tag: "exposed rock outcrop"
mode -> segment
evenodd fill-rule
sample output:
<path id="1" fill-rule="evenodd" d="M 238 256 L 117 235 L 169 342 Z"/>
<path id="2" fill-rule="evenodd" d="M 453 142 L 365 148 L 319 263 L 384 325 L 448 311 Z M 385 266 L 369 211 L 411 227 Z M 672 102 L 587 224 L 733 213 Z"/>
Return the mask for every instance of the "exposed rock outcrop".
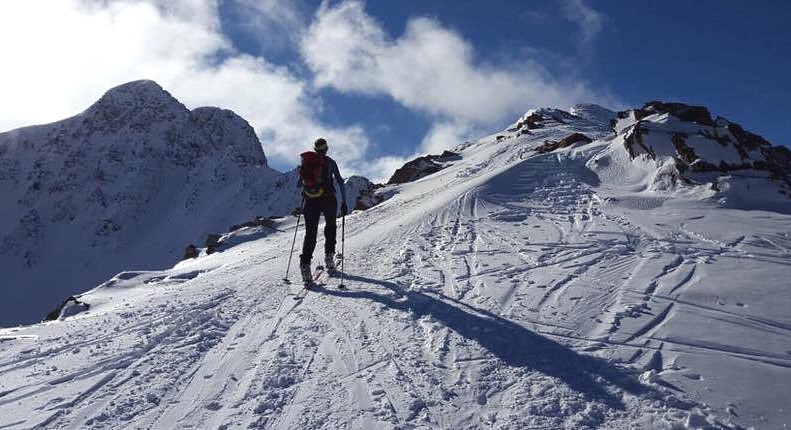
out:
<path id="1" fill-rule="evenodd" d="M 207 254 L 211 254 L 215 252 L 220 245 L 221 235 L 214 233 L 208 235 L 205 244 Z"/>
<path id="2" fill-rule="evenodd" d="M 715 124 L 707 107 L 690 105 L 674 102 L 668 103 L 660 101 L 652 101 L 645 104 L 642 108 L 618 113 L 618 118 L 624 118 L 632 111 L 638 121 L 652 114 L 659 113 L 668 113 L 683 121 L 695 122 L 699 124 L 711 126 Z"/>
<path id="3" fill-rule="evenodd" d="M 773 177 L 787 181 L 791 172 L 791 150 L 782 146 L 774 146 L 764 138 L 748 131 L 738 124 L 721 117 L 713 119 L 707 107 L 657 101 L 653 101 L 645 104 L 643 108 L 619 112 L 616 130 L 624 135 L 624 144 L 632 159 L 644 153 L 654 160 L 658 155 L 660 146 L 665 147 L 664 141 L 669 140 L 675 152 L 676 165 L 681 172 L 689 171 L 701 173 L 717 171 L 726 172 L 751 169 L 769 172 Z M 694 128 L 675 126 L 657 117 L 650 117 L 655 114 L 668 114 L 683 123 L 694 123 Z"/>
<path id="4" fill-rule="evenodd" d="M 395 171 L 387 183 L 388 185 L 405 183 L 414 181 L 443 169 L 448 162 L 460 159 L 460 155 L 450 151 L 445 151 L 439 155 L 428 155 L 414 159 Z"/>
<path id="5" fill-rule="evenodd" d="M 529 132 L 531 130 L 543 128 L 555 124 L 565 124 L 570 121 L 579 120 L 580 118 L 568 112 L 559 109 L 545 108 L 528 110 L 517 122 L 508 127 L 507 131 L 512 132 Z"/>
<path id="6" fill-rule="evenodd" d="M 366 179 L 364 184 L 359 188 L 358 195 L 355 201 L 354 210 L 367 210 L 377 205 L 386 200 L 386 196 L 381 194 L 377 194 L 377 190 L 381 189 L 384 185 L 372 183 Z"/>
<path id="7" fill-rule="evenodd" d="M 740 176 L 756 179 L 765 178 L 775 183 L 780 194 L 788 195 L 788 191 L 791 187 L 791 150 L 783 146 L 774 146 L 765 139 L 722 117 L 713 118 L 706 107 L 654 101 L 645 104 L 643 108 L 620 112 L 614 126 L 616 134 L 614 142 L 621 141 L 631 160 L 643 159 L 652 160 L 657 169 L 650 186 L 659 189 L 680 184 L 710 184 L 712 190 L 720 191 L 722 183 L 729 182 L 728 176 L 735 172 L 754 171 Z M 644 165 L 640 169 L 648 168 Z"/>
<path id="8" fill-rule="evenodd" d="M 569 147 L 576 144 L 586 144 L 592 142 L 593 140 L 587 136 L 581 133 L 574 133 L 558 141 L 553 141 L 547 140 L 543 145 L 536 147 L 535 151 L 541 153 L 546 153 L 561 148 Z"/>
<path id="9" fill-rule="evenodd" d="M 231 226 L 229 230 L 230 232 L 246 227 L 263 227 L 274 228 L 275 224 L 275 220 L 270 217 L 257 216 L 254 220 Z"/>
<path id="10" fill-rule="evenodd" d="M 44 318 L 44 321 L 52 321 L 66 318 L 89 310 L 90 306 L 88 303 L 79 301 L 76 297 L 70 295 L 64 302 L 51 312 Z"/>
<path id="11" fill-rule="evenodd" d="M 193 244 L 189 244 L 185 249 L 184 255 L 182 259 L 183 260 L 198 258 L 200 254 L 200 253 L 199 249 Z"/>

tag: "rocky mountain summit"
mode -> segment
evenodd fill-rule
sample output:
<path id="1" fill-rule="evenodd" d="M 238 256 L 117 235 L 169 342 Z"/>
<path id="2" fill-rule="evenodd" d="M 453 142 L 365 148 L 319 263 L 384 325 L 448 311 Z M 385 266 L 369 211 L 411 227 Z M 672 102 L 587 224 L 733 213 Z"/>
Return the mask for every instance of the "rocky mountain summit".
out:
<path id="1" fill-rule="evenodd" d="M 577 105 L 568 111 L 546 108 L 529 110 L 503 133 L 497 136 L 498 141 L 526 135 L 534 140 L 547 128 L 566 127 L 571 132 L 561 139 L 546 139 L 543 144 L 532 147 L 536 152 L 545 153 L 572 146 L 581 146 L 599 139 L 609 142 L 609 149 L 596 154 L 587 164 L 603 182 L 617 177 L 620 184 L 625 177 L 634 192 L 651 192 L 680 191 L 691 192 L 702 198 L 717 198 L 728 207 L 745 207 L 789 211 L 788 204 L 776 195 L 791 197 L 791 150 L 784 146 L 773 145 L 765 139 L 722 117 L 714 118 L 706 107 L 673 102 L 651 101 L 640 108 L 617 112 L 591 104 Z"/>
<path id="2" fill-rule="evenodd" d="M 742 126 L 720 117 L 713 119 L 707 108 L 700 106 L 692 106 L 679 103 L 665 103 L 658 101 L 648 102 L 643 108 L 619 113 L 615 126 L 615 131 L 624 135 L 624 142 L 632 158 L 644 153 L 655 159 L 662 150 L 662 144 L 666 143 L 668 135 L 672 144 L 676 166 L 680 172 L 690 171 L 699 173 L 717 171 L 723 173 L 742 170 L 755 170 L 764 171 L 779 179 L 788 179 L 791 168 L 791 150 L 783 146 L 774 146 L 762 137 L 745 130 Z M 657 138 L 665 142 L 650 142 L 652 134 L 660 134 Z"/>
<path id="3" fill-rule="evenodd" d="M 206 106 L 191 111 L 153 81 L 135 81 L 113 88 L 82 113 L 56 123 L 22 128 L 0 134 L 0 270 L 9 276 L 9 293 L 0 312 L 4 321 L 31 321 L 45 311 L 35 299 L 52 291 L 51 300 L 56 303 L 69 294 L 84 290 L 126 267 L 155 268 L 178 260 L 186 243 L 192 242 L 219 228 L 263 215 L 284 214 L 298 204 L 299 196 L 293 185 L 293 177 L 268 167 L 266 157 L 251 125 L 231 111 Z"/>
<path id="4" fill-rule="evenodd" d="M 650 101 L 640 108 L 617 112 L 595 104 L 577 104 L 566 111 L 555 108 L 530 109 L 502 132 L 478 141 L 488 141 L 490 137 L 504 145 L 511 145 L 506 140 L 519 139 L 527 152 L 548 153 L 566 148 L 583 146 L 597 141 L 608 143 L 608 148 L 596 153 L 587 163 L 591 171 L 604 183 L 616 177 L 619 184 L 628 183 L 631 191 L 656 193 L 679 192 L 702 199 L 717 198 L 726 207 L 791 211 L 786 199 L 791 195 L 791 151 L 785 146 L 773 145 L 765 139 L 724 118 L 714 118 L 706 107 L 674 102 Z M 461 157 L 457 152 L 476 146 L 477 142 L 467 142 L 440 155 L 426 155 L 407 162 L 393 174 L 387 184 L 366 187 L 368 206 L 381 202 L 391 195 L 393 187 L 426 177 L 460 161 Z"/>

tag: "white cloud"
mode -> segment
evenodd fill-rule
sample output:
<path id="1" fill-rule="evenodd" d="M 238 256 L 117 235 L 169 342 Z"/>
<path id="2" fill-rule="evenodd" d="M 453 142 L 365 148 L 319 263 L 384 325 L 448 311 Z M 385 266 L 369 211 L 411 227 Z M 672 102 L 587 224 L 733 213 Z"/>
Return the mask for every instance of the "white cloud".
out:
<path id="1" fill-rule="evenodd" d="M 3 60 L 3 78 L 0 82 L 0 130 L 61 119 L 83 110 L 113 86 L 136 79 L 154 79 L 189 107 L 212 105 L 232 109 L 250 122 L 262 139 L 268 157 L 286 168 L 297 163 L 299 153 L 310 148 L 315 137 L 324 136 L 330 140 L 341 165 L 349 165 L 364 157 L 369 140 L 361 127 L 331 127 L 316 119 L 320 103 L 310 94 L 308 86 L 286 69 L 272 65 L 263 58 L 239 54 L 220 30 L 217 6 L 213 1 L 191 0 L 165 1 L 47 1 L 25 0 L 0 2 L 0 56 Z"/>
<path id="2" fill-rule="evenodd" d="M 467 125 L 450 122 L 438 122 L 433 124 L 431 128 L 424 138 L 421 144 L 421 149 L 426 152 L 433 154 L 437 154 L 441 153 L 445 150 L 451 150 L 460 143 L 461 143 L 469 136 L 473 135 L 474 132 L 481 132 L 478 130 L 472 129 Z"/>
<path id="3" fill-rule="evenodd" d="M 596 36 L 602 29 L 605 23 L 606 19 L 605 15 L 595 10 L 586 4 L 584 0 L 566 0 L 565 5 L 565 15 L 567 19 L 580 27 L 580 38 L 578 42 L 579 49 L 584 52 L 590 49 Z"/>
<path id="4" fill-rule="evenodd" d="M 137 79 L 154 79 L 189 107 L 212 105 L 232 109 L 250 122 L 262 140 L 268 158 L 284 170 L 296 164 L 298 154 L 309 147 L 318 135 L 326 138 L 345 175 L 359 173 L 383 180 L 408 157 L 385 157 L 373 160 L 368 156 L 369 139 L 362 125 L 332 126 L 318 120 L 323 101 L 316 94 L 316 88 L 330 87 L 348 93 L 389 96 L 407 108 L 426 114 L 435 121 L 418 151 L 438 152 L 454 146 L 474 132 L 510 122 L 530 106 L 566 106 L 577 101 L 596 100 L 595 94 L 584 85 L 551 77 L 539 64 L 522 59 L 505 66 L 480 63 L 471 45 L 461 35 L 428 18 L 410 19 L 403 35 L 394 40 L 365 11 L 361 2 L 349 1 L 330 6 L 324 2 L 311 23 L 297 2 L 238 0 L 231 4 L 244 14 L 247 34 L 261 38 L 260 45 L 296 43 L 313 75 L 309 83 L 292 70 L 272 64 L 263 57 L 239 53 L 223 32 L 217 0 L 0 0 L 0 57 L 4 61 L 0 83 L 0 130 L 61 119 L 83 110 L 113 86 Z"/>
<path id="5" fill-rule="evenodd" d="M 232 110 L 254 125 L 267 151 L 267 156 L 298 162 L 298 153 L 312 148 L 312 142 L 319 136 L 325 137 L 330 143 L 334 154 L 340 155 L 340 161 L 347 163 L 364 157 L 368 146 L 368 139 L 361 126 L 338 128 L 326 126 L 315 120 L 313 116 L 316 110 L 314 101 L 306 91 L 305 84 L 283 68 L 276 67 L 260 58 L 241 55 L 225 61 L 216 67 L 199 69 L 187 79 L 177 80 L 170 83 L 173 95 L 194 105 L 218 105 Z M 211 87 L 210 93 L 204 90 Z"/>
<path id="6" fill-rule="evenodd" d="M 320 87 L 330 87 L 343 92 L 372 95 L 386 94 L 405 107 L 429 114 L 437 122 L 423 141 L 423 150 L 437 150 L 453 139 L 460 139 L 482 126 L 490 127 L 517 117 L 529 107 L 542 106 L 565 107 L 577 102 L 602 99 L 583 83 L 552 77 L 537 63 L 523 59 L 514 59 L 513 65 L 501 66 L 483 64 L 476 60 L 473 48 L 461 35 L 428 18 L 414 18 L 408 22 L 404 34 L 395 39 L 390 38 L 376 21 L 366 13 L 362 2 L 351 0 L 332 6 L 323 3 L 302 42 L 302 51 L 306 62 L 315 74 L 315 84 Z"/>
<path id="7" fill-rule="evenodd" d="M 379 157 L 373 160 L 367 161 L 363 163 L 358 163 L 352 167 L 354 171 L 375 183 L 385 183 L 391 177 L 395 170 L 401 167 L 408 161 L 418 156 L 418 155 L 408 157 L 390 156 Z"/>

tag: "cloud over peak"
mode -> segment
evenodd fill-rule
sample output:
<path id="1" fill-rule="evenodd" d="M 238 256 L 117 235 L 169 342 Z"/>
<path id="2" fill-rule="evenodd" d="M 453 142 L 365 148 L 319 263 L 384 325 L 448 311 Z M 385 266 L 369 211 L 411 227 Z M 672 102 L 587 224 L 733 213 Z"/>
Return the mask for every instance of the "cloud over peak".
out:
<path id="1" fill-rule="evenodd" d="M 231 109 L 249 121 L 261 138 L 269 159 L 288 166 L 296 164 L 297 155 L 319 135 L 335 138 L 343 161 L 352 162 L 364 156 L 369 140 L 360 125 L 329 126 L 318 118 L 320 104 L 310 92 L 308 83 L 284 67 L 273 64 L 263 57 L 240 53 L 221 29 L 217 2 L 193 0 L 118 2 L 71 0 L 52 2 L 32 0 L 22 2 L 0 2 L 0 40 L 19 40 L 25 43 L 0 43 L 0 53 L 6 66 L 0 88 L 5 100 L 0 106 L 0 132 L 20 126 L 53 121 L 72 115 L 88 106 L 109 88 L 125 82 L 141 79 L 155 80 L 190 108 L 206 105 L 213 105 Z M 268 6 L 260 14 L 289 15 Z"/>
<path id="2" fill-rule="evenodd" d="M 584 84 L 552 76 L 537 63 L 525 58 L 515 58 L 508 64 L 485 64 L 477 60 L 473 46 L 460 35 L 433 19 L 418 17 L 410 19 L 403 34 L 396 38 L 389 37 L 377 21 L 366 13 L 362 2 L 351 0 L 331 6 L 323 4 L 302 41 L 303 58 L 313 73 L 315 86 L 333 88 L 339 92 L 362 95 L 386 95 L 406 107 L 433 117 L 438 122 L 424 141 L 436 148 L 442 140 L 463 135 L 475 126 L 490 126 L 510 119 L 530 106 L 567 106 L 579 101 L 597 99 L 597 95 Z"/>
<path id="3" fill-rule="evenodd" d="M 81 0 L 0 1 L 0 40 L 16 42 L 0 44 L 4 67 L 0 88 L 0 130 L 61 119 L 86 108 L 109 88 L 125 82 L 141 79 L 155 80 L 190 108 L 211 104 L 231 109 L 250 122 L 261 139 L 270 162 L 284 170 L 296 164 L 298 154 L 320 135 L 330 139 L 334 158 L 350 173 L 362 173 L 379 180 L 390 173 L 378 169 L 397 164 L 404 147 L 393 151 L 371 151 L 370 132 L 355 118 L 342 118 L 340 125 L 323 120 L 326 98 L 321 97 L 323 88 L 358 97 L 386 97 L 432 122 L 417 152 L 438 151 L 484 131 L 506 124 L 532 106 L 567 106 L 580 101 L 603 100 L 584 83 L 550 74 L 538 61 L 521 56 L 495 64 L 482 61 L 469 41 L 434 18 L 416 17 L 409 19 L 402 34 L 393 36 L 365 10 L 364 3 L 354 0 L 322 4 L 314 14 L 307 13 L 305 3 L 241 0 L 222 2 L 211 0 L 149 0 L 127 1 Z M 569 0 L 569 13 L 583 22 L 591 22 L 580 0 Z M 239 46 L 231 34 L 241 34 L 258 44 L 261 52 Z M 277 64 L 270 59 L 268 52 L 289 53 L 290 57 Z M 222 10 L 241 20 L 230 23 Z M 372 152 L 383 154 L 382 158 L 371 157 Z"/>

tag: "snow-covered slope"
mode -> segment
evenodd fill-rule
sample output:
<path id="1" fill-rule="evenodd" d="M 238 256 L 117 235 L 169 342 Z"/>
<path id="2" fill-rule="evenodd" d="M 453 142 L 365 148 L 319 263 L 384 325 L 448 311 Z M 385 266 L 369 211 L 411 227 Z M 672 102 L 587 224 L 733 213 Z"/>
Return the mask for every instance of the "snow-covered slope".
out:
<path id="1" fill-rule="evenodd" d="M 704 186 L 711 177 L 664 182 L 655 180 L 673 168 L 679 178 L 690 173 L 665 161 L 659 140 L 647 142 L 654 154 L 636 153 L 625 141 L 634 128 L 621 127 L 616 135 L 602 120 L 546 109 L 530 112 L 508 130 L 456 148 L 460 159 L 419 180 L 378 190 L 391 198 L 367 211 L 346 217 L 345 291 L 336 288 L 339 278 L 295 301 L 298 286 L 283 283 L 294 230 L 264 235 L 237 233 L 230 248 L 159 271 L 125 271 L 79 297 L 91 310 L 57 321 L 0 332 L 0 426 L 15 428 L 400 428 L 780 428 L 791 423 L 787 394 L 791 381 L 791 292 L 787 277 L 791 256 L 791 217 L 783 208 L 783 178 L 756 178 L 760 170 L 704 172 L 729 188 Z M 643 124 L 658 139 L 683 126 L 698 155 L 696 124 L 667 117 Z M 760 201 L 733 199 L 734 191 L 748 186 Z M 594 140 L 555 145 L 576 132 Z"/>
<path id="2" fill-rule="evenodd" d="M 125 268 L 164 268 L 179 261 L 188 243 L 202 244 L 209 232 L 225 232 L 228 226 L 249 220 L 256 215 L 287 214 L 299 199 L 290 177 L 267 167 L 261 145 L 248 123 L 231 111 L 207 107 L 190 111 L 153 81 L 135 81 L 112 89 L 82 114 L 51 124 L 23 128 L 0 134 L 0 272 L 4 273 L 3 299 L 0 303 L 0 326 L 40 320 L 68 295 L 81 292 Z"/>

